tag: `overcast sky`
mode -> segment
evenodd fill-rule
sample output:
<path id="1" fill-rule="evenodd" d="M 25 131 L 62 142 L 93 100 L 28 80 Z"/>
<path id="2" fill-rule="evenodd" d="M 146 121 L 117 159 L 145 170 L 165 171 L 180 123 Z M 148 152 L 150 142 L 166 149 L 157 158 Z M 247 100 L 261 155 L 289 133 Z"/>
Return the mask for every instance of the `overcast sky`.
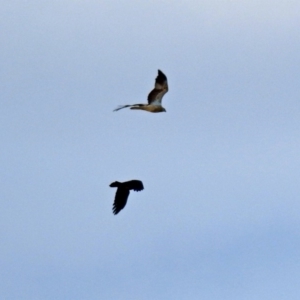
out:
<path id="1" fill-rule="evenodd" d="M 0 298 L 7 300 L 99 299 L 162 300 L 170 299 L 205 300 L 298 300 L 300 293 L 300 77 L 300 0 L 116 1 L 82 1 L 78 0 L 26 1 L 0 1 L 0 104 L 0 163 Z M 117 106 L 123 104 L 146 103 L 148 93 L 153 87 L 158 68 L 168 76 L 169 90 L 162 101 L 167 113 L 154 114 L 126 109 L 112 112 Z M 139 193 L 132 192 L 126 207 L 116 217 L 111 213 L 115 190 L 109 187 L 110 182 L 141 179 L 146 189 Z"/>

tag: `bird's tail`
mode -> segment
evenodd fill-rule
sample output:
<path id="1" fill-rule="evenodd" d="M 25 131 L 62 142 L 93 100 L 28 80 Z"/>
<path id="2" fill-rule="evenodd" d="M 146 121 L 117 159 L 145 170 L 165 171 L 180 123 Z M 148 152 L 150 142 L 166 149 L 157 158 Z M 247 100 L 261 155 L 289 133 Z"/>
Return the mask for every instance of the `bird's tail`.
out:
<path id="1" fill-rule="evenodd" d="M 122 184 L 120 182 L 116 181 L 112 183 L 111 182 L 110 187 L 118 187 Z"/>

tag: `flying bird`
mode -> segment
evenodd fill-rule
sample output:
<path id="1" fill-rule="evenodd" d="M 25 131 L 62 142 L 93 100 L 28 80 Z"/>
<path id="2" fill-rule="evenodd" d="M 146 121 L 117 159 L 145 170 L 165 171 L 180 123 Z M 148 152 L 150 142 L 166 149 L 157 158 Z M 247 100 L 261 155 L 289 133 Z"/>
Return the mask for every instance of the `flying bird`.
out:
<path id="1" fill-rule="evenodd" d="M 154 89 L 149 93 L 148 98 L 148 104 L 140 104 L 126 105 L 120 106 L 113 111 L 117 111 L 124 108 L 129 107 L 134 110 L 143 110 L 154 113 L 162 112 L 166 112 L 165 108 L 161 105 L 162 99 L 164 95 L 168 92 L 168 85 L 167 78 L 163 72 L 159 70 L 158 71 L 158 76 L 156 77 Z"/>
<path id="2" fill-rule="evenodd" d="M 113 205 L 113 212 L 115 215 L 119 213 L 125 206 L 127 202 L 128 197 L 130 193 L 130 190 L 139 191 L 143 190 L 144 188 L 142 181 L 138 180 L 133 180 L 125 182 L 120 182 L 116 181 L 110 184 L 110 187 L 117 187 L 117 189 Z"/>

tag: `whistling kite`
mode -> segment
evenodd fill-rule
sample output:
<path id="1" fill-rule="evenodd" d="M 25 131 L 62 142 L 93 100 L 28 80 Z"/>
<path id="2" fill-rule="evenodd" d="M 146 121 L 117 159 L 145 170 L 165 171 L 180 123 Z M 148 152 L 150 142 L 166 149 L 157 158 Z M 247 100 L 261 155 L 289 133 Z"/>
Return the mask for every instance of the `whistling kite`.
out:
<path id="1" fill-rule="evenodd" d="M 130 109 L 139 110 L 144 110 L 150 112 L 156 113 L 161 112 L 166 112 L 165 108 L 161 106 L 161 102 L 163 97 L 168 91 L 168 87 L 167 78 L 163 72 L 159 70 L 158 71 L 158 76 L 156 77 L 154 89 L 149 93 L 148 98 L 148 104 L 140 104 L 128 105 L 120 106 L 113 111 L 117 111 L 127 107 L 130 107 Z"/>
<path id="2" fill-rule="evenodd" d="M 139 191 L 143 190 L 144 188 L 142 181 L 136 180 L 133 180 L 125 182 L 120 182 L 116 181 L 110 184 L 110 187 L 117 187 L 117 189 L 113 206 L 113 212 L 115 215 L 119 213 L 125 206 L 130 192 L 130 190 Z"/>

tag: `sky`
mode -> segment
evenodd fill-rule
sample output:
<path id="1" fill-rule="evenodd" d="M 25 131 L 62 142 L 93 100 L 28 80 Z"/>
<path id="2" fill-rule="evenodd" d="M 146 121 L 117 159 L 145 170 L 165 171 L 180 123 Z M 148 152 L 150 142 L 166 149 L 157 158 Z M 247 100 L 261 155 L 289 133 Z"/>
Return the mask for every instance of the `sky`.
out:
<path id="1" fill-rule="evenodd" d="M 300 2 L 271 0 L 127 1 L 69 1 L 0 1 L 0 104 L 0 163 L 0 298 L 5 300 L 92 299 L 120 299 L 255 300 L 300 299 L 300 222 L 299 218 L 300 172 L 300 72 Z M 168 76 L 169 91 L 162 100 L 167 112 L 156 114 L 126 109 L 113 112 L 121 104 L 146 103 L 148 94 L 153 87 L 158 68 Z M 140 193 L 131 193 L 126 207 L 116 217 L 111 213 L 115 190 L 109 187 L 110 182 L 142 179 L 145 189 Z"/>

